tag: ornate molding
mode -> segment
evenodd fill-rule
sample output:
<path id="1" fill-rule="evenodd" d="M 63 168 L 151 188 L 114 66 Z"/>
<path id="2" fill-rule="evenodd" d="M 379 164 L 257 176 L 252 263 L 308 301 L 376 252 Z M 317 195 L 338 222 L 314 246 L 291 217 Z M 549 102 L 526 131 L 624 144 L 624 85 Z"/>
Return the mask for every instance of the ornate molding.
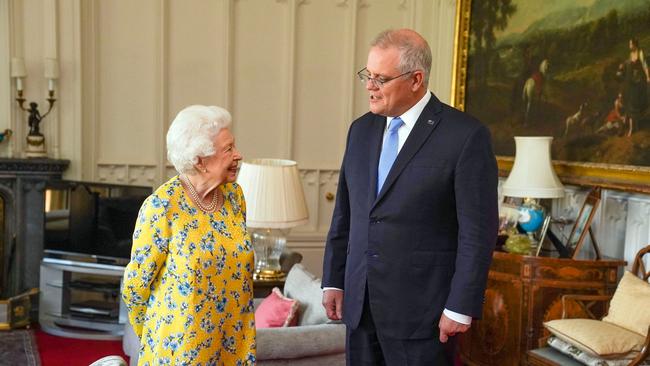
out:
<path id="1" fill-rule="evenodd" d="M 69 160 L 61 159 L 24 159 L 0 158 L 0 172 L 36 174 L 48 173 L 53 174 L 61 174 L 69 166 L 70 162 Z"/>
<path id="2" fill-rule="evenodd" d="M 118 164 L 98 164 L 96 168 L 96 177 L 99 182 L 113 182 L 126 183 L 127 177 L 127 166 Z"/>
<path id="3" fill-rule="evenodd" d="M 320 179 L 319 184 L 322 186 L 326 184 L 334 184 L 335 188 L 338 184 L 339 172 L 338 170 L 326 170 L 320 172 Z"/>
<path id="4" fill-rule="evenodd" d="M 139 166 L 129 166 L 129 173 L 128 175 L 129 179 L 129 183 L 133 183 L 151 185 L 153 186 L 156 182 L 156 169 L 152 166 L 147 166 L 141 165 Z"/>
<path id="5" fill-rule="evenodd" d="M 96 170 L 98 181 L 103 182 L 112 182 L 126 184 L 152 186 L 157 185 L 157 173 L 159 169 L 156 165 L 116 164 L 97 164 Z"/>
<path id="6" fill-rule="evenodd" d="M 10 193 L 7 192 L 13 192 L 14 189 L 16 184 L 16 179 L 14 178 L 7 178 L 5 179 L 0 179 L 0 197 L 6 200 L 6 196 Z"/>
<path id="7" fill-rule="evenodd" d="M 23 182 L 21 185 L 24 193 L 31 191 L 43 192 L 45 190 L 46 186 L 46 182 L 42 180 L 28 180 Z"/>
<path id="8" fill-rule="evenodd" d="M 305 170 L 300 170 L 300 175 L 302 180 L 304 184 L 311 186 L 315 185 L 318 179 L 318 175 L 319 171 L 314 169 L 303 169 Z"/>
<path id="9" fill-rule="evenodd" d="M 594 269 L 582 269 L 571 266 L 556 267 L 546 266 L 540 266 L 536 268 L 535 278 L 542 278 L 546 280 L 557 279 L 587 281 L 601 281 L 604 277 L 604 273 L 600 270 L 596 268 Z"/>

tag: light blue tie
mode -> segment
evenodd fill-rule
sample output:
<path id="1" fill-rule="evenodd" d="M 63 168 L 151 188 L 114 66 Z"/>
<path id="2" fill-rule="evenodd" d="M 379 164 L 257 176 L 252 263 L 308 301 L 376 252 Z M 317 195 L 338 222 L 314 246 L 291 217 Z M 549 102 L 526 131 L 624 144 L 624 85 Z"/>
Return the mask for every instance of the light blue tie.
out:
<path id="1" fill-rule="evenodd" d="M 397 117 L 390 122 L 387 135 L 383 143 L 378 166 L 377 183 L 377 195 L 378 195 L 397 156 L 398 152 L 398 130 L 404 123 L 401 118 Z"/>

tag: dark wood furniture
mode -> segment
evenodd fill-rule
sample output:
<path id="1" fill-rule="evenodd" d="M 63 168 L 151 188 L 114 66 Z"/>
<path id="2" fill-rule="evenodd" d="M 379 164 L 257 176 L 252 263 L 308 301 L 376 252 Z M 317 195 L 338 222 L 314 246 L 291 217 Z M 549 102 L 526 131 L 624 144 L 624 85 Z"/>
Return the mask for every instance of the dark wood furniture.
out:
<path id="1" fill-rule="evenodd" d="M 253 284 L 254 298 L 264 298 L 268 296 L 271 292 L 274 287 L 278 287 L 282 292 L 285 281 L 285 279 L 271 280 L 259 280 L 255 279 Z"/>
<path id="2" fill-rule="evenodd" d="M 579 260 L 529 256 L 525 256 L 501 252 L 494 252 L 489 274 L 482 319 L 474 322 L 469 331 L 460 337 L 460 352 L 463 362 L 469 365 L 521 365 L 525 360 L 527 351 L 538 347 L 538 339 L 549 336 L 541 323 L 562 317 L 562 304 L 561 297 L 566 294 L 612 295 L 616 287 L 619 268 L 625 265 L 625 260 Z M 571 307 L 570 312 L 579 315 L 582 311 L 578 306 Z M 593 310 L 601 316 L 605 310 L 602 306 Z"/>
<path id="3" fill-rule="evenodd" d="M 570 318 L 570 306 L 576 305 L 591 319 L 599 319 L 591 309 L 599 302 L 606 302 L 606 307 L 613 296 L 607 295 L 575 295 L 570 294 L 562 296 L 562 318 Z M 528 365 L 535 366 L 541 366 L 570 365 L 575 361 L 568 356 L 562 354 L 558 351 L 547 346 L 545 348 L 545 342 L 540 342 L 540 348 L 534 349 L 527 352 Z M 650 278 L 650 268 L 646 270 L 643 258 L 646 255 L 650 255 L 650 244 L 640 250 L 636 255 L 631 272 L 647 282 Z M 648 330 L 643 348 L 637 357 L 630 361 L 629 365 L 634 366 L 639 365 L 650 356 L 650 324 Z"/>
<path id="4" fill-rule="evenodd" d="M 274 287 L 278 287 L 282 292 L 286 279 L 286 277 L 281 279 L 271 280 L 267 280 L 255 279 L 253 284 L 254 298 L 264 298 L 269 295 Z M 280 262 L 281 270 L 287 275 L 293 265 L 302 261 L 302 255 L 297 252 L 289 250 L 284 250 L 280 257 Z"/>

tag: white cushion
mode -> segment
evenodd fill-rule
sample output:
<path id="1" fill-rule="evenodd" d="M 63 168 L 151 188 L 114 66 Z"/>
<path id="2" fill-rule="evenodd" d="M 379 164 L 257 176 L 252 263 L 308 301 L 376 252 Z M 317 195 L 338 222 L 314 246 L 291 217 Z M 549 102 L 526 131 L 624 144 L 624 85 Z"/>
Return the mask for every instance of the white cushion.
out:
<path id="1" fill-rule="evenodd" d="M 560 352 L 573 358 L 583 364 L 590 366 L 625 366 L 630 363 L 630 359 L 604 359 L 585 352 L 571 344 L 551 335 L 548 341 L 549 345 Z"/>
<path id="2" fill-rule="evenodd" d="M 544 322 L 544 326 L 553 334 L 557 337 L 573 345 L 585 352 L 604 358 L 627 358 L 634 357 L 642 348 L 645 338 L 636 333 L 616 325 L 607 322 L 590 319 L 560 319 Z"/>
<path id="3" fill-rule="evenodd" d="M 302 264 L 296 263 L 292 268 L 288 274 L 284 287 L 284 295 L 290 298 L 298 301 L 300 305 L 298 325 L 313 325 L 324 324 L 328 322 L 325 310 L 322 304 L 322 297 L 321 280 L 306 270 Z"/>
<path id="4" fill-rule="evenodd" d="M 618 285 L 610 304 L 608 315 L 601 320 L 614 324 L 646 337 L 650 324 L 650 283 L 639 278 L 627 270 Z"/>

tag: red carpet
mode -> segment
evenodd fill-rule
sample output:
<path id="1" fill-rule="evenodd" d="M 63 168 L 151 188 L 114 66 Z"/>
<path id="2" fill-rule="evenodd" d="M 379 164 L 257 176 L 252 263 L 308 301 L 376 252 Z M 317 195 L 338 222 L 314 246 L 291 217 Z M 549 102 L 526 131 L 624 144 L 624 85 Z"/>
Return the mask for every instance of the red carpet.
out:
<path id="1" fill-rule="evenodd" d="M 109 341 L 87 340 L 61 337 L 50 335 L 35 327 L 34 331 L 42 366 L 86 366 L 103 357 L 110 355 L 118 355 L 123 357 L 128 363 L 128 357 L 122 352 L 122 341 Z"/>

